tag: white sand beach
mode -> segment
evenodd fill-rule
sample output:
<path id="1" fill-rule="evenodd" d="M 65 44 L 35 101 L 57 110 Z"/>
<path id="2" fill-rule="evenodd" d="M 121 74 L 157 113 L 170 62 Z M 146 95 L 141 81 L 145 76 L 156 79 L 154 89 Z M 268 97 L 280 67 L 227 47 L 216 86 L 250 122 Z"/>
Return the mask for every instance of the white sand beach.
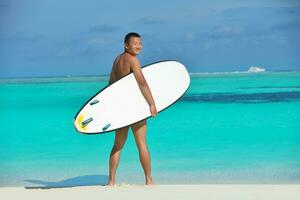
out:
<path id="1" fill-rule="evenodd" d="M 300 200 L 300 185 L 288 184 L 284 185 L 244 184 L 246 185 L 238 184 L 214 184 L 192 185 L 157 185 L 153 186 L 131 185 L 122 184 L 114 187 L 102 186 L 87 186 L 43 189 L 39 188 L 9 187 L 4 187 L 0 188 L 0 193 L 1 199 L 17 200 L 31 199 L 29 200 L 38 199 L 48 200 L 59 199 L 73 199 L 71 200 L 87 199 L 91 200 L 96 199 L 106 199 L 113 200 L 128 199 L 132 200 L 136 199 L 151 200 L 157 199 L 188 200 L 201 200 L 199 199 L 208 200 Z"/>

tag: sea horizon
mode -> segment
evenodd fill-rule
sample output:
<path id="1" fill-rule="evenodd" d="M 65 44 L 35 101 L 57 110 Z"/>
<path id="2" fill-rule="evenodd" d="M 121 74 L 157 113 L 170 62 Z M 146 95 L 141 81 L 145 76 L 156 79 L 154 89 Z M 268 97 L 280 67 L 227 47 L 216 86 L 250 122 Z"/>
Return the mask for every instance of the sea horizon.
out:
<path id="1" fill-rule="evenodd" d="M 73 75 L 75 76 L 69 75 L 47 76 L 27 76 L 5 77 L 0 77 L 0 84 L 3 83 L 20 83 L 33 82 L 30 80 L 34 80 L 37 84 L 40 80 L 40 82 L 57 82 L 55 81 L 62 82 L 84 81 L 99 81 L 106 80 L 109 78 L 109 74 L 101 74 L 97 75 Z M 242 74 L 258 74 L 279 73 L 287 73 L 300 72 L 300 69 L 288 69 L 286 70 L 268 70 L 261 72 L 238 71 L 227 71 L 205 72 L 189 72 L 189 76 L 194 77 L 204 75 L 224 75 L 229 74 L 227 75 Z"/>

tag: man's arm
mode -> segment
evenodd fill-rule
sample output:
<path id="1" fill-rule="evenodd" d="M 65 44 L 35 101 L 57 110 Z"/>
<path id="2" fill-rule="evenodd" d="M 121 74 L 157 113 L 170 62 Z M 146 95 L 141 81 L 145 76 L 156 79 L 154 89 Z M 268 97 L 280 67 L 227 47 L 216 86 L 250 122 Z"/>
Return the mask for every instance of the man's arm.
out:
<path id="1" fill-rule="evenodd" d="M 113 74 L 111 73 L 109 81 L 109 85 L 111 85 L 113 82 Z"/>
<path id="2" fill-rule="evenodd" d="M 141 68 L 141 66 L 137 58 L 134 58 L 131 60 L 130 67 L 134 75 L 140 89 L 150 108 L 151 115 L 153 116 L 157 115 L 157 113 L 155 103 L 152 94 L 148 85 L 143 75 Z"/>
<path id="3" fill-rule="evenodd" d="M 112 67 L 110 75 L 109 84 L 110 86 L 113 82 L 113 80 L 115 80 L 114 74 L 113 73 L 116 63 L 117 59 L 118 61 L 119 55 L 114 61 Z"/>

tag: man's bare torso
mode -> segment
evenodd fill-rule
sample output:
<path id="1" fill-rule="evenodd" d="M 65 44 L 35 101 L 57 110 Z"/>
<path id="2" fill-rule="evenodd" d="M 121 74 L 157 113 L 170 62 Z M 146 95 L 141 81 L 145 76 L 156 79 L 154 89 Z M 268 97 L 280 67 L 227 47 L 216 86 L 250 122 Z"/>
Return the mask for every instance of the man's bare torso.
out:
<path id="1" fill-rule="evenodd" d="M 112 69 L 111 73 L 110 78 L 109 84 L 111 84 L 115 82 L 130 73 L 131 73 L 130 64 L 130 59 L 132 58 L 128 57 L 131 55 L 123 54 L 125 53 L 121 54 L 115 59 Z"/>

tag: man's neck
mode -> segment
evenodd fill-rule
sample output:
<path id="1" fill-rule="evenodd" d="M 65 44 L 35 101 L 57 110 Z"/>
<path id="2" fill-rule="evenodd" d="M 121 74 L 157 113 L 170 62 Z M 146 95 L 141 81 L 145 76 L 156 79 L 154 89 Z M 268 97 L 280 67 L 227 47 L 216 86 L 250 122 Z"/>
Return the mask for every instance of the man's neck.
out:
<path id="1" fill-rule="evenodd" d="M 136 57 L 138 55 L 134 54 L 133 54 L 125 50 L 124 49 L 124 54 L 130 54 L 128 55 Z"/>

